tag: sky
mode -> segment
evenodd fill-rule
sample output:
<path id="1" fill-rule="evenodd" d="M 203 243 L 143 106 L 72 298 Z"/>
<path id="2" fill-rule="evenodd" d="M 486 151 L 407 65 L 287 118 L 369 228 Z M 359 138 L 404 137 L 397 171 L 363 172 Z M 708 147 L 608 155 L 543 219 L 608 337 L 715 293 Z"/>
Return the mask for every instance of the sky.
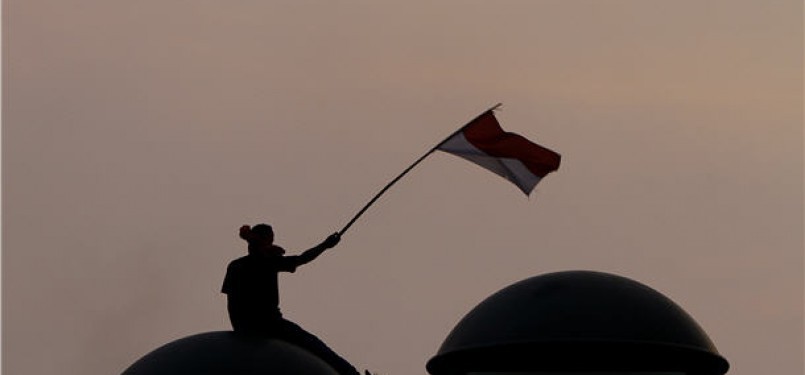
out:
<path id="1" fill-rule="evenodd" d="M 584 269 L 620 274 L 653 287 L 683 307 L 706 331 L 735 374 L 803 374 L 803 5 L 797 1 L 710 0 L 392 1 L 5 0 L 3 9 L 2 240 L 2 371 L 9 374 L 115 374 L 162 344 L 196 333 L 229 329 L 224 296 L 219 293 L 227 262 L 247 252 L 236 231 L 241 224 L 272 223 L 279 243 L 292 254 L 307 249 L 342 227 L 380 188 L 436 143 L 491 105 L 504 103 L 497 117 L 506 130 L 521 134 L 562 154 L 562 166 L 526 198 L 514 185 L 464 160 L 442 153 L 433 154 L 396 185 L 347 232 L 338 247 L 293 274 L 280 277 L 283 315 L 315 334 L 359 368 L 391 375 L 425 374 L 425 364 L 461 317 L 487 296 L 519 280 L 550 272 Z"/>

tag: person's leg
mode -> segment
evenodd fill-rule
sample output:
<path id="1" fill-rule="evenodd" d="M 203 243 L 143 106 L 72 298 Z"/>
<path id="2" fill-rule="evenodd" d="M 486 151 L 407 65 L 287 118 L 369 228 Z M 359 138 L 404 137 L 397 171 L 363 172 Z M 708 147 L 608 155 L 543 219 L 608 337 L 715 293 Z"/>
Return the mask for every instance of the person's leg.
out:
<path id="1" fill-rule="evenodd" d="M 278 337 L 303 348 L 309 351 L 323 360 L 335 369 L 340 375 L 359 375 L 358 371 L 347 361 L 332 350 L 316 336 L 306 331 L 296 324 L 285 319 L 281 319 L 278 323 L 275 331 Z"/>

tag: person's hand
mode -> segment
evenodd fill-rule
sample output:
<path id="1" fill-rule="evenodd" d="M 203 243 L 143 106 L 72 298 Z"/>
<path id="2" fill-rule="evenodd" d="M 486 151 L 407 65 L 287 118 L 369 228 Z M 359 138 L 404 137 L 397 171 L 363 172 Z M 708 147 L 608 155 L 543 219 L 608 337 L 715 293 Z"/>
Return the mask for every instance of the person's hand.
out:
<path id="1" fill-rule="evenodd" d="M 321 244 L 326 248 L 330 248 L 334 247 L 339 243 L 340 239 L 340 235 L 339 233 L 335 233 L 331 235 Z"/>

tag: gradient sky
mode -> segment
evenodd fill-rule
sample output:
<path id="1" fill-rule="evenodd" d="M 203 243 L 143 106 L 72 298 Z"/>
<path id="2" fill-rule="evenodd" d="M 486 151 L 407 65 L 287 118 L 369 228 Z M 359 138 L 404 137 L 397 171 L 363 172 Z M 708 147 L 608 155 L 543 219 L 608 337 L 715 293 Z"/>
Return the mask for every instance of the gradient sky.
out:
<path id="1" fill-rule="evenodd" d="M 573 269 L 613 272 L 650 285 L 677 302 L 699 322 L 732 365 L 731 374 L 803 374 L 803 243 L 802 4 L 798 1 L 725 0 L 721 1 L 408 1 L 6 0 L 3 5 L 3 371 L 9 374 L 115 374 L 160 344 L 199 332 L 229 329 L 224 296 L 218 293 L 227 262 L 246 253 L 236 233 L 242 223 L 272 222 L 279 243 L 292 253 L 306 249 L 341 227 L 378 189 L 437 142 L 489 106 L 502 101 L 501 125 L 563 154 L 563 165 L 527 199 L 514 185 L 472 164 L 447 154 L 434 154 L 385 195 L 350 231 L 336 249 L 292 275 L 280 278 L 284 315 L 320 337 L 357 366 L 390 375 L 425 374 L 424 365 L 459 319 L 486 296 L 512 283 L 542 273 Z"/>

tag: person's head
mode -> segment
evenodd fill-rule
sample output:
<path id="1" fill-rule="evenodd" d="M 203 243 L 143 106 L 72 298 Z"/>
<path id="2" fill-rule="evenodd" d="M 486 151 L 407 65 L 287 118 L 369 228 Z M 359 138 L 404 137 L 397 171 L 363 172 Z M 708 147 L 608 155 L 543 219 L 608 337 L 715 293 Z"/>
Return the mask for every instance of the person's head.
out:
<path id="1" fill-rule="evenodd" d="M 252 227 L 245 225 L 240 228 L 240 237 L 247 241 L 249 254 L 257 254 L 261 253 L 269 255 L 276 246 L 273 246 L 274 238 L 273 228 L 267 224 L 258 224 Z"/>
<path id="2" fill-rule="evenodd" d="M 274 235 L 273 228 L 267 224 L 262 223 L 256 225 L 251 228 L 251 232 L 253 236 L 255 236 L 258 240 L 262 241 L 266 241 L 269 243 L 273 244 L 274 239 Z"/>

